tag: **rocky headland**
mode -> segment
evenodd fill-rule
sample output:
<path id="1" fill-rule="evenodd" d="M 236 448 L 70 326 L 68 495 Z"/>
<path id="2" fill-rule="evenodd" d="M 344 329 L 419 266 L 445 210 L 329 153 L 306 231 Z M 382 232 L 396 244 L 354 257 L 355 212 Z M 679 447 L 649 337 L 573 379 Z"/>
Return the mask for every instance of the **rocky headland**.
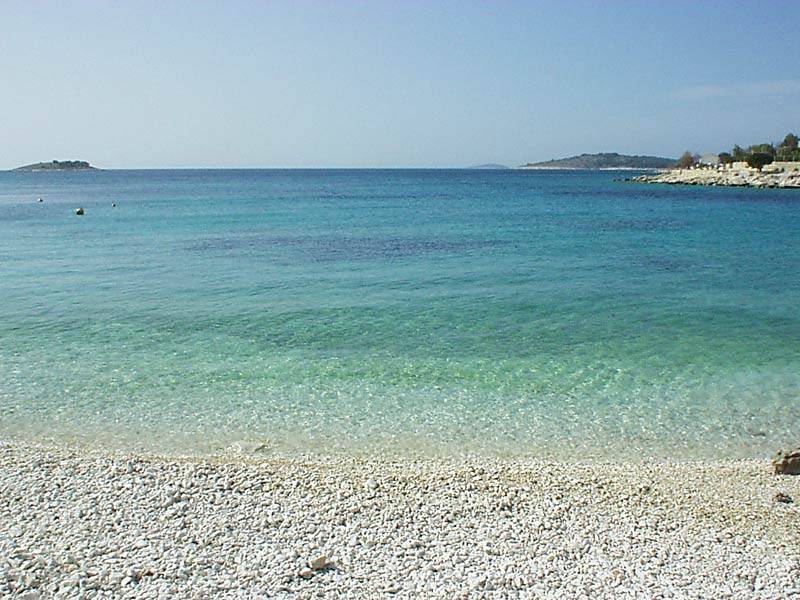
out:
<path id="1" fill-rule="evenodd" d="M 672 169 L 655 174 L 649 174 L 632 177 L 629 181 L 678 185 L 727 186 L 734 187 L 775 188 L 800 188 L 800 163 L 787 163 L 783 164 L 775 163 L 764 168 L 760 171 L 743 163 L 734 163 L 734 165 L 725 167 L 697 167 Z"/>

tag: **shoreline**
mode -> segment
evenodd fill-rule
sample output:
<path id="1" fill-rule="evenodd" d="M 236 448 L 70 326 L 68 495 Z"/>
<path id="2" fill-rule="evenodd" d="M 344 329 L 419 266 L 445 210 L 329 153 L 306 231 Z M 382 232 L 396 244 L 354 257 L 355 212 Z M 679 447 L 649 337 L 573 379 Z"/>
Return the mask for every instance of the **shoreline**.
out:
<path id="1" fill-rule="evenodd" d="M 300 460 L 250 457 L 171 458 L 0 442 L 0 595 L 29 593 L 28 598 L 107 594 L 141 598 L 210 596 L 227 598 L 336 596 L 345 597 L 482 597 L 493 593 L 511 597 L 609 597 L 675 594 L 693 597 L 789 597 L 800 592 L 800 477 L 773 475 L 768 460 L 616 463 L 557 462 L 532 459 L 366 459 L 318 456 Z M 777 492 L 793 497 L 794 503 L 776 502 Z"/>
<path id="2" fill-rule="evenodd" d="M 678 169 L 672 169 L 653 175 L 646 174 L 629 178 L 625 181 L 656 184 L 679 185 L 694 185 L 728 187 L 800 189 L 800 171 L 796 170 L 786 171 L 759 171 L 744 167 L 729 169 L 704 168 Z"/>

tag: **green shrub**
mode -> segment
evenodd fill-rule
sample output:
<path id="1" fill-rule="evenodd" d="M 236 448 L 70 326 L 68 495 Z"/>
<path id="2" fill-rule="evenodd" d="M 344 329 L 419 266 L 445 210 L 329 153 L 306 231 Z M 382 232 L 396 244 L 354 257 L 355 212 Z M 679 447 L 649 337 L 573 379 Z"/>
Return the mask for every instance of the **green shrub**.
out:
<path id="1" fill-rule="evenodd" d="M 747 159 L 747 164 L 752 168 L 756 168 L 759 172 L 766 165 L 773 162 L 773 157 L 766 153 L 755 152 L 749 155 Z"/>

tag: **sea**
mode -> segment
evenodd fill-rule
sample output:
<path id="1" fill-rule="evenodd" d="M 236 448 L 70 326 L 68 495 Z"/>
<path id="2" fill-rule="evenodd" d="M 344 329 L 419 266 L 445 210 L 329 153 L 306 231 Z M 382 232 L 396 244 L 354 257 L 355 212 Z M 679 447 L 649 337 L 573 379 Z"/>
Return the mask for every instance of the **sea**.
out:
<path id="1" fill-rule="evenodd" d="M 564 460 L 699 460 L 765 457 L 800 440 L 800 191 L 667 186 L 627 182 L 620 172 L 500 170 L 319 170 L 114 170 L 90 172 L 0 172 L 0 439 L 171 455 L 208 455 L 233 451 L 269 456 L 530 457 Z"/>

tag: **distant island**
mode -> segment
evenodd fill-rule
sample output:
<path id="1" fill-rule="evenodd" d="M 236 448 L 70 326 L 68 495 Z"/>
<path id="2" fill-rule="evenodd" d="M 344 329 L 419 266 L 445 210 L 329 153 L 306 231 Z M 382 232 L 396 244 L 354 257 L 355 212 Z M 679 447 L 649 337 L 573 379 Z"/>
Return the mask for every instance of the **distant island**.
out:
<path id="1" fill-rule="evenodd" d="M 24 171 L 28 172 L 41 171 L 69 171 L 100 170 L 85 161 L 79 161 L 75 160 L 67 161 L 62 161 L 54 160 L 50 162 L 42 162 L 26 165 L 13 169 L 13 171 Z"/>
<path id="2" fill-rule="evenodd" d="M 489 164 L 484 164 L 473 166 L 467 167 L 467 169 L 472 169 L 493 170 L 506 170 L 510 168 L 510 167 L 504 165 L 491 163 Z"/>
<path id="3" fill-rule="evenodd" d="M 615 153 L 599 153 L 595 154 L 583 154 L 576 156 L 536 163 L 528 163 L 518 168 L 524 169 L 663 169 L 672 167 L 677 163 L 676 159 L 652 156 L 626 155 Z"/>

